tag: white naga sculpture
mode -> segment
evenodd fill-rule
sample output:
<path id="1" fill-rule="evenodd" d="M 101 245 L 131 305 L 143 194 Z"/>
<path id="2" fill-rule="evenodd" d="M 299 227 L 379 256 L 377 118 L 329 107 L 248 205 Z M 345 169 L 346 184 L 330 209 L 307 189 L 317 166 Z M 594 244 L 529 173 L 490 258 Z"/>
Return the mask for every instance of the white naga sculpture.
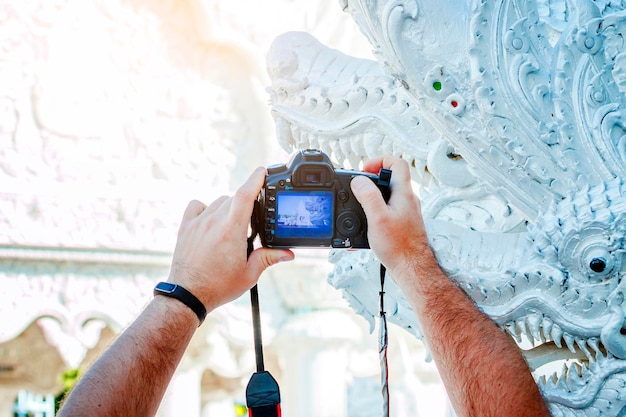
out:
<path id="1" fill-rule="evenodd" d="M 270 90 L 279 141 L 285 149 L 316 147 L 330 153 L 337 164 L 357 167 L 363 159 L 387 153 L 403 156 L 412 166 L 413 179 L 421 186 L 422 207 L 431 243 L 444 270 L 473 298 L 479 307 L 520 343 L 554 416 L 624 416 L 626 411 L 626 367 L 625 284 L 621 282 L 626 238 L 626 53 L 625 48 L 626 12 L 623 0 L 477 0 L 472 2 L 449 0 L 343 0 L 340 5 L 352 15 L 372 45 L 378 62 L 354 58 L 324 46 L 305 33 L 287 33 L 276 40 L 267 58 L 272 82 Z M 336 267 L 329 279 L 334 286 L 343 290 L 354 308 L 372 322 L 377 314 L 378 265 L 368 252 L 337 252 L 330 256 Z M 389 317 L 419 336 L 419 326 L 397 288 L 387 291 Z M 562 370 L 546 378 L 537 367 L 560 360 Z"/>

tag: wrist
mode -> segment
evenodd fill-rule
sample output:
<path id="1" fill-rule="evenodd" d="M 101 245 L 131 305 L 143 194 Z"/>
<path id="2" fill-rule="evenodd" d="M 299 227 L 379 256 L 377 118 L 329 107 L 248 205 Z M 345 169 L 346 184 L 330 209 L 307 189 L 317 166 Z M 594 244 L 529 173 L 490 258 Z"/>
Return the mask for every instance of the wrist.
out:
<path id="1" fill-rule="evenodd" d="M 184 328 L 197 329 L 199 325 L 199 320 L 195 313 L 186 306 L 177 300 L 172 298 L 159 296 L 152 299 L 147 308 L 150 312 L 150 317 L 164 325 L 171 325 L 181 329 Z"/>
<path id="2" fill-rule="evenodd" d="M 192 293 L 182 286 L 168 282 L 159 282 L 154 289 L 154 294 L 155 298 L 167 298 L 176 301 L 179 305 L 184 307 L 195 315 L 199 323 L 198 326 L 202 324 L 207 314 L 207 310 L 203 303 Z"/>
<path id="3" fill-rule="evenodd" d="M 427 243 L 425 244 L 408 248 L 401 257 L 401 259 L 392 270 L 394 274 L 397 278 L 397 282 L 400 287 L 411 283 L 420 282 L 426 279 L 430 280 L 437 279 L 438 275 L 445 276 L 438 263 L 433 251 Z"/>

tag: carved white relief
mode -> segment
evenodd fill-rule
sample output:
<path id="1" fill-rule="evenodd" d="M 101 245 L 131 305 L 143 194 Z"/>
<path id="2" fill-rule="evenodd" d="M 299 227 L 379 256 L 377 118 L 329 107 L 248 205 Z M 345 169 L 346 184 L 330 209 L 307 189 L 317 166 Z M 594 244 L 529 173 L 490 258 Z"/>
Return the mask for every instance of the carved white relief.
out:
<path id="1" fill-rule="evenodd" d="M 0 308 L 0 319 L 4 324 L 0 329 L 0 344 L 16 337 L 35 320 L 42 318 L 38 323 L 43 330 L 48 342 L 57 349 L 68 367 L 77 368 L 82 362 L 88 350 L 97 344 L 102 329 L 105 325 L 118 332 L 126 327 L 138 314 L 151 297 L 151 287 L 168 273 L 169 255 L 161 253 L 135 253 L 104 251 L 82 251 L 35 248 L 23 249 L 0 248 L 0 272 L 7 301 Z"/>
<path id="2" fill-rule="evenodd" d="M 265 77 L 260 60 L 255 60 L 243 38 L 229 43 L 201 35 L 193 2 L 83 2 L 61 0 L 23 3 L 0 1 L 0 230 L 0 277 L 8 300 L 0 308 L 0 343 L 12 340 L 37 320 L 49 343 L 57 348 L 67 367 L 77 367 L 105 324 L 117 332 L 127 326 L 151 297 L 151 289 L 157 281 L 165 279 L 181 214 L 192 197 L 208 202 L 238 185 L 254 166 L 268 163 L 270 116 L 258 110 L 265 108 Z"/>
<path id="3" fill-rule="evenodd" d="M 35 382 L 34 390 L 56 391 L 59 368 L 79 365 L 105 324 L 108 337 L 124 328 L 150 298 L 154 283 L 165 278 L 180 216 L 187 201 L 193 197 L 209 201 L 239 185 L 254 167 L 282 161 L 284 154 L 274 142 L 265 88 L 269 81 L 262 65 L 271 38 L 295 24 L 329 42 L 351 48 L 366 43 L 358 33 L 345 35 L 345 18 L 335 14 L 335 0 L 313 2 L 284 0 L 252 1 L 80 1 L 66 0 L 18 2 L 0 0 L 0 229 L 0 277 L 8 301 L 0 306 L 0 343 L 21 339 L 27 331 L 43 329 L 45 340 L 59 352 L 58 367 L 43 367 Z M 335 291 L 323 281 L 328 270 L 318 270 L 299 254 L 297 263 L 282 270 L 282 276 L 263 277 L 261 292 L 268 368 L 280 375 L 279 358 L 294 343 L 272 344 L 283 325 L 290 329 L 291 320 L 321 327 L 319 309 L 334 323 L 332 311 L 336 311 L 337 326 L 313 335 L 317 353 L 325 351 L 324 337 L 341 332 L 341 323 L 354 327 L 353 317 Z M 202 369 L 203 403 L 227 399 L 231 406 L 254 366 L 248 305 L 246 297 L 238 304 L 213 313 L 196 336 L 180 369 L 194 375 Z M 344 376 L 376 377 L 377 368 L 352 358 Z M 295 387 L 283 387 L 284 396 L 304 406 L 318 398 L 304 398 Z M 16 370 L 15 387 L 4 386 L 0 412 L 8 412 L 14 393 L 9 392 L 21 383 Z M 325 383 L 318 374 L 306 379 L 297 374 L 299 385 Z M 27 350 L 10 364 L 29 360 Z M 425 373 L 436 382 L 435 372 L 430 366 Z M 360 325 L 358 344 L 367 336 Z M 375 341 L 366 347 L 375 349 Z"/>
<path id="4" fill-rule="evenodd" d="M 306 33 L 289 33 L 277 38 L 267 59 L 272 82 L 270 90 L 278 140 L 285 149 L 318 147 L 330 154 L 337 164 L 358 167 L 362 159 L 388 153 L 404 157 L 412 166 L 412 176 L 419 185 L 430 241 L 443 268 L 499 325 L 521 344 L 554 416 L 585 415 L 622 416 L 626 404 L 619 393 L 625 382 L 624 363 L 626 355 L 623 273 L 626 159 L 624 104 L 626 62 L 622 35 L 626 20 L 623 2 L 578 0 L 574 1 L 392 1 L 342 0 L 341 7 L 351 14 L 373 47 L 377 62 L 354 58 L 328 48 Z M 378 312 L 372 300 L 378 281 L 378 264 L 369 254 L 332 254 L 336 267 L 328 280 L 343 290 L 354 309 L 372 321 Z M 419 336 L 419 328 L 402 294 L 390 289 L 388 305 L 399 306 L 391 318 Z M 565 362 L 563 370 L 546 379 L 540 366 L 557 361 Z"/>

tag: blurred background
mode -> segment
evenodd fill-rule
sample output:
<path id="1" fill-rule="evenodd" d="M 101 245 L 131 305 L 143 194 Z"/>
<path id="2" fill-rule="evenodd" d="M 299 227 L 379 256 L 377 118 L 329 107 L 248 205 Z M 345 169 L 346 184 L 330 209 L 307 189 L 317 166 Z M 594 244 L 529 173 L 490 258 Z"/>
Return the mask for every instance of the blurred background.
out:
<path id="1" fill-rule="evenodd" d="M 370 46 L 337 1 L 279 0 L 0 0 L 0 279 L 3 287 L 0 308 L 0 416 L 54 416 L 54 403 L 150 300 L 154 284 L 167 276 L 179 221 L 189 200 L 198 199 L 207 203 L 236 189 L 255 167 L 286 161 L 290 154 L 276 143 L 265 88 L 269 83 L 265 70 L 265 55 L 274 37 L 291 30 L 308 31 L 325 44 L 354 56 L 371 58 Z M 285 417 L 367 417 L 380 415 L 381 406 L 376 332 L 343 301 L 339 293 L 325 282 L 330 268 L 326 250 L 298 250 L 296 261 L 270 268 L 259 282 L 266 367 L 280 383 Z M 244 297 L 212 313 L 196 334 L 159 410 L 159 416 L 246 416 L 244 390 L 255 367 L 249 301 Z M 391 324 L 389 354 L 392 416 L 451 416 L 434 364 L 425 361 L 427 354 L 421 342 Z"/>

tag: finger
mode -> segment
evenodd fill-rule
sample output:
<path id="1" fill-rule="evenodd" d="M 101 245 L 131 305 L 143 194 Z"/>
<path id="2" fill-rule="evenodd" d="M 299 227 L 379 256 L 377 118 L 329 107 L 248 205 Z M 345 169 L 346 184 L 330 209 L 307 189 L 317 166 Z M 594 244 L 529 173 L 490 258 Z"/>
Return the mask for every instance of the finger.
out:
<path id="1" fill-rule="evenodd" d="M 282 262 L 290 261 L 295 258 L 295 254 L 291 250 L 285 249 L 280 249 L 258 248 L 251 253 L 248 259 L 248 278 L 255 282 L 264 270 L 270 266 Z"/>
<path id="2" fill-rule="evenodd" d="M 393 171 L 393 175 L 392 176 L 404 181 L 410 179 L 410 172 L 408 163 L 403 159 L 387 155 L 382 157 L 374 158 L 365 162 L 363 167 L 365 171 L 377 174 L 382 167 Z"/>
<path id="3" fill-rule="evenodd" d="M 392 200 L 394 195 L 401 195 L 407 193 L 413 193 L 413 191 L 410 180 L 410 169 L 408 163 L 403 159 L 391 156 L 383 156 L 367 161 L 364 165 L 364 170 L 370 172 L 378 174 L 381 168 L 385 168 L 392 171 L 391 182 L 390 186 L 392 190 L 391 196 Z"/>
<path id="4" fill-rule="evenodd" d="M 199 215 L 205 210 L 206 206 L 205 204 L 197 200 L 193 200 L 188 203 L 183 215 L 182 222 L 184 223 L 192 219 L 197 217 Z"/>
<path id="5" fill-rule="evenodd" d="M 384 168 L 383 161 L 384 157 L 380 156 L 382 157 L 376 157 L 368 160 L 364 162 L 363 169 L 364 171 L 377 174 L 380 170 L 382 168 Z"/>
<path id="6" fill-rule="evenodd" d="M 231 209 L 229 215 L 229 220 L 234 224 L 249 224 L 250 218 L 252 214 L 254 203 L 264 184 L 266 171 L 264 167 L 259 167 L 252 173 L 248 179 L 235 193 L 232 198 Z"/>
<path id="7" fill-rule="evenodd" d="M 351 188 L 355 197 L 362 206 L 367 218 L 373 219 L 378 214 L 382 213 L 387 210 L 387 204 L 384 200 L 380 191 L 374 183 L 368 178 L 364 176 L 355 176 L 351 182 Z"/>
<path id="8" fill-rule="evenodd" d="M 205 215 L 209 215 L 215 212 L 220 209 L 229 198 L 228 196 L 220 196 L 209 205 L 203 212 Z"/>

